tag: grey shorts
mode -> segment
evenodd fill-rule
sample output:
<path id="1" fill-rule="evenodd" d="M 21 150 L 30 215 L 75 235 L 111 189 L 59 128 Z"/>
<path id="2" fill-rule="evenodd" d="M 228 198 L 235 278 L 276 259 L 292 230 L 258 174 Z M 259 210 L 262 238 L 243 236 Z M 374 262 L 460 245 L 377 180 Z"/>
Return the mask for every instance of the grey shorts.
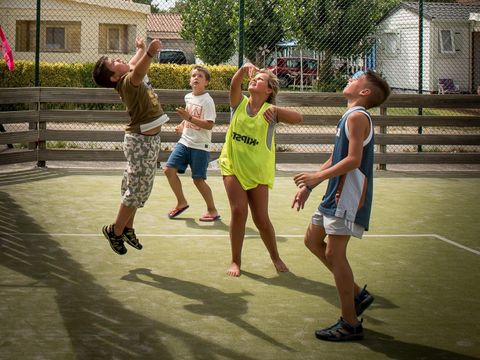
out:
<path id="1" fill-rule="evenodd" d="M 312 224 L 324 227 L 325 231 L 327 235 L 346 235 L 353 236 L 357 238 L 361 239 L 363 235 L 364 229 L 363 227 L 357 224 L 346 219 L 333 216 L 327 215 L 321 213 L 317 210 L 312 217 Z"/>
<path id="2" fill-rule="evenodd" d="M 153 185 L 157 167 L 158 156 L 161 149 L 161 145 L 160 132 L 156 135 L 152 136 L 137 134 L 126 133 L 124 139 L 123 148 L 125 156 L 127 160 L 127 165 L 124 171 L 121 188 L 122 202 L 125 206 L 136 208 L 142 208 L 150 195 Z"/>

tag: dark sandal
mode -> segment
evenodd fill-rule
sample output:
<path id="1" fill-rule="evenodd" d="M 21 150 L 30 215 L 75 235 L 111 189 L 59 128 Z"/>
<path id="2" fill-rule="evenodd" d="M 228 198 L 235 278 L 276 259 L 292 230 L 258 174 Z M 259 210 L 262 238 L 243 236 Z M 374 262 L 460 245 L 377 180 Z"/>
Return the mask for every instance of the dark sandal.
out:
<path id="1" fill-rule="evenodd" d="M 315 335 L 318 339 L 328 341 L 337 341 L 335 342 L 346 341 L 359 340 L 363 339 L 364 334 L 363 333 L 362 319 L 358 325 L 353 326 L 348 323 L 341 317 L 335 324 L 329 327 L 316 331 Z"/>

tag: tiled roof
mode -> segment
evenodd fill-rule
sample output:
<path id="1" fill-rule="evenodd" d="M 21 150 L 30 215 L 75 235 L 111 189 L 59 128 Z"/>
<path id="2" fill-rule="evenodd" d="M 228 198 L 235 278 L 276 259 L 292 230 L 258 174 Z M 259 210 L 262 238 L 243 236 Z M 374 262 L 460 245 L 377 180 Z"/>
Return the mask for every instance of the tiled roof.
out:
<path id="1" fill-rule="evenodd" d="M 423 9 L 424 17 L 430 20 L 453 20 L 468 21 L 469 19 L 470 13 L 476 13 L 480 12 L 480 4 L 477 0 L 477 2 L 471 4 L 449 3 L 436 3 L 424 2 Z M 417 14 L 418 14 L 418 2 L 408 2 L 400 5 L 402 7 Z"/>
<path id="2" fill-rule="evenodd" d="M 147 32 L 164 33 L 174 33 L 179 34 L 182 28 L 182 22 L 180 14 L 176 13 L 161 13 L 157 14 L 151 14 L 147 16 Z"/>

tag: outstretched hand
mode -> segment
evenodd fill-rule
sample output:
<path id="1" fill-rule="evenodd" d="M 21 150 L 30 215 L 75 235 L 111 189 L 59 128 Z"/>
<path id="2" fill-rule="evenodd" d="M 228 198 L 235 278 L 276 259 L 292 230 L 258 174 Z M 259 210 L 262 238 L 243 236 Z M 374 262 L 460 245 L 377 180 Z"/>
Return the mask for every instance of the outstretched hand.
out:
<path id="1" fill-rule="evenodd" d="M 135 43 L 135 45 L 137 49 L 141 49 L 145 50 L 145 43 L 143 39 L 144 38 L 138 37 L 137 36 Z"/>
<path id="2" fill-rule="evenodd" d="M 304 206 L 309 196 L 311 191 L 309 190 L 305 187 L 299 189 L 295 195 L 292 203 L 291 208 L 295 208 L 296 206 L 296 210 L 299 211 L 300 209 L 304 209 Z"/>
<path id="3" fill-rule="evenodd" d="M 153 39 L 148 46 L 148 48 L 147 53 L 154 56 L 162 49 L 162 42 L 158 39 Z"/>
<path id="4" fill-rule="evenodd" d="M 251 63 L 245 63 L 242 67 L 243 72 L 248 75 L 249 79 L 252 79 L 259 70 L 259 68 L 253 64 Z"/>
<path id="5" fill-rule="evenodd" d="M 188 120 L 190 116 L 190 115 L 186 109 L 182 107 L 178 107 L 177 106 L 176 111 L 180 116 L 182 119 L 183 120 Z"/>
<path id="6" fill-rule="evenodd" d="M 177 134 L 181 134 L 183 131 L 184 126 L 184 122 L 182 121 L 183 122 L 175 127 L 175 131 Z"/>

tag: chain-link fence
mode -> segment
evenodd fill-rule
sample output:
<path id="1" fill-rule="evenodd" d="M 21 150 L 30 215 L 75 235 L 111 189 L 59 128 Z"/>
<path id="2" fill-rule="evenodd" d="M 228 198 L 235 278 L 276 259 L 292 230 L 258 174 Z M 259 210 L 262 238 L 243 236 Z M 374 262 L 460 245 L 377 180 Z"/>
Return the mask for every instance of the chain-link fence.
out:
<path id="1" fill-rule="evenodd" d="M 20 74 L 14 74 L 4 86 L 38 86 L 47 84 L 55 74 L 55 68 L 47 70 L 46 64 L 71 63 L 71 75 L 62 86 L 69 86 L 72 77 L 85 86 L 93 86 L 88 72 L 75 71 L 75 67 L 85 63 L 93 64 L 102 54 L 129 60 L 135 52 L 135 38 L 141 37 L 147 40 L 160 37 L 164 47 L 155 62 L 182 64 L 203 63 L 209 65 L 229 64 L 236 66 L 248 61 L 270 69 L 277 74 L 283 88 L 293 91 L 314 91 L 331 92 L 340 91 L 354 72 L 360 69 L 371 68 L 383 74 L 395 92 L 412 93 L 480 93 L 480 0 L 436 1 L 362 0 L 151 0 L 36 0 L 0 0 L 0 24 L 11 46 Z M 398 113 L 445 115 L 445 111 L 434 109 L 389 109 L 389 114 Z M 422 151 L 477 151 L 477 147 L 423 146 Z M 402 133 L 429 133 L 433 129 L 402 128 L 388 130 Z M 49 146 L 86 147 L 105 145 L 105 144 L 79 143 L 54 143 Z M 387 151 L 417 151 L 416 146 L 389 145 Z M 465 130 L 448 128 L 434 128 L 444 134 L 456 134 Z M 298 150 L 303 151 L 325 151 L 324 146 L 319 145 Z M 320 113 L 330 111 L 319 107 L 305 111 Z M 18 76 L 26 76 L 26 85 L 19 85 Z M 458 109 L 458 113 L 470 115 L 476 111 Z M 319 130 L 305 126 L 305 133 Z M 111 144 L 112 149 L 118 148 L 118 144 Z M 477 135 L 479 129 L 472 129 Z"/>

